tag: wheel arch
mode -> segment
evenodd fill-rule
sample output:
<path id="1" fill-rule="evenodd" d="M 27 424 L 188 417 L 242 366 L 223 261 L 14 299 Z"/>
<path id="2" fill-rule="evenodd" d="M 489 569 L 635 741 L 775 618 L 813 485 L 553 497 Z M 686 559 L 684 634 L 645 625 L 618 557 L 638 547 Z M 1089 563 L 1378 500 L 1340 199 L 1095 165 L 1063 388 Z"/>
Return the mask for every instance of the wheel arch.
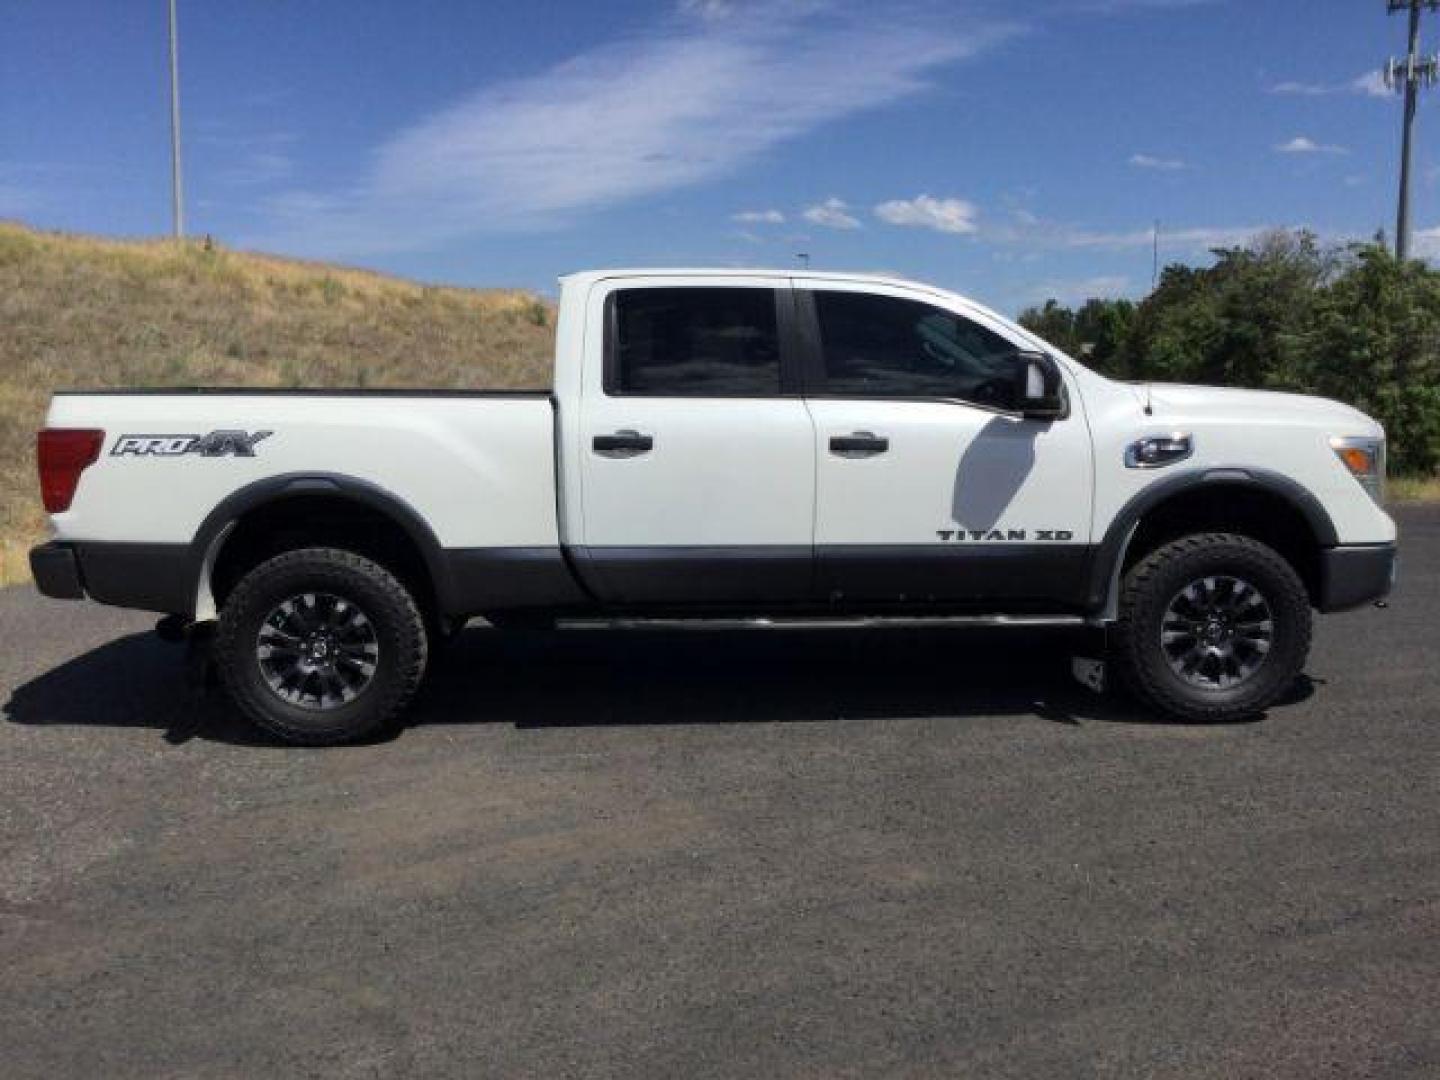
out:
<path id="1" fill-rule="evenodd" d="M 195 619 L 201 621 L 214 618 L 227 590 L 227 551 L 234 555 L 236 543 L 247 541 L 246 522 L 264 521 L 267 514 L 279 517 L 318 507 L 351 508 L 376 523 L 383 522 L 398 544 L 400 538 L 413 565 L 408 566 L 422 607 L 437 613 L 448 612 L 453 605 L 454 588 L 450 568 L 437 537 L 422 516 L 402 498 L 369 481 L 336 473 L 294 473 L 267 478 L 242 487 L 225 498 L 207 515 L 190 543 L 188 559 L 196 588 Z M 332 546 L 346 546 L 341 539 Z"/>
<path id="2" fill-rule="evenodd" d="M 1142 556 L 1173 537 L 1173 530 L 1234 531 L 1274 545 L 1296 568 L 1316 604 L 1322 587 L 1319 550 L 1338 544 L 1337 528 L 1317 496 L 1296 481 L 1275 471 L 1250 467 L 1216 467 L 1190 470 L 1156 481 L 1132 497 L 1111 520 L 1092 562 L 1086 605 L 1103 622 L 1113 621 L 1117 615 L 1119 584 L 1125 570 Z"/>

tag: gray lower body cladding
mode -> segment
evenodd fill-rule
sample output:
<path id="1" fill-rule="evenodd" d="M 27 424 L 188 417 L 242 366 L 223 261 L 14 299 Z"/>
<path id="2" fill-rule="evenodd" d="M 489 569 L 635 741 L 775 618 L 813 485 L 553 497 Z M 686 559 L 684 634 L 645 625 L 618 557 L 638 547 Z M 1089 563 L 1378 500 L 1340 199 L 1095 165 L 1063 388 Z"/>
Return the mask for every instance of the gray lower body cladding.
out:
<path id="1" fill-rule="evenodd" d="M 1003 544 L 784 547 L 576 548 L 568 555 L 558 547 L 445 549 L 439 561 L 448 580 L 437 582 L 437 601 L 446 613 L 455 617 L 516 608 L 579 610 L 613 606 L 627 610 L 695 607 L 846 609 L 901 605 L 1083 613 L 1097 548 L 1085 545 Z M 200 571 L 192 544 L 50 542 L 31 550 L 31 568 L 38 588 L 44 595 L 66 599 L 90 598 L 114 606 L 192 616 Z M 1390 592 L 1397 558 L 1395 544 L 1338 546 L 1322 550 L 1321 611 L 1339 611 L 1381 598 Z"/>
<path id="2" fill-rule="evenodd" d="M 41 594 L 62 599 L 90 598 L 109 605 L 190 617 L 194 612 L 203 553 L 191 544 L 84 542 L 51 542 L 32 549 L 30 556 L 32 575 Z M 435 582 L 439 606 L 449 615 L 470 615 L 497 608 L 566 607 L 587 603 L 559 547 L 452 549 L 442 551 L 439 562 L 447 580 Z"/>

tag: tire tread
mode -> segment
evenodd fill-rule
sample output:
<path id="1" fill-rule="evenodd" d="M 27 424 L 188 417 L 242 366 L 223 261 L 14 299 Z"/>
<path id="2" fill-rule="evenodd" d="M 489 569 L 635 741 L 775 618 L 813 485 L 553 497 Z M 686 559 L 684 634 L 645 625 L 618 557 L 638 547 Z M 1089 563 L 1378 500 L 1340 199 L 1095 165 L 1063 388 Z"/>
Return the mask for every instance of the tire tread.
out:
<path id="1" fill-rule="evenodd" d="M 380 733 L 396 719 L 420 686 L 428 661 L 428 643 L 424 620 L 410 592 L 392 573 L 374 561 L 344 549 L 316 547 L 291 550 L 264 561 L 244 576 L 227 598 L 221 612 L 213 650 L 215 666 L 232 700 L 248 718 L 289 742 L 304 745 L 328 745 L 357 741 Z M 342 729 L 309 729 L 290 723 L 273 708 L 256 682 L 243 676 L 240 665 L 252 662 L 250 644 L 237 636 L 255 615 L 256 606 L 266 602 L 263 595 L 269 580 L 298 568 L 321 575 L 331 573 L 341 580 L 350 575 L 361 577 L 398 611 L 402 642 L 398 675 L 389 685 L 372 685 L 371 692 L 379 691 L 381 696 L 371 699 L 359 722 Z"/>
<path id="2" fill-rule="evenodd" d="M 1186 535 L 1159 547 L 1135 564 L 1123 579 L 1119 601 L 1120 617 L 1114 628 L 1115 652 L 1123 679 L 1137 697 L 1166 714 L 1189 722 L 1216 723 L 1255 713 L 1272 703 L 1298 672 L 1309 652 L 1312 634 L 1309 593 L 1291 564 L 1274 549 L 1248 536 L 1219 532 Z M 1267 570 L 1280 590 L 1280 596 L 1268 595 L 1274 617 L 1277 601 L 1290 611 L 1304 612 L 1291 628 L 1295 638 L 1289 649 L 1295 669 L 1288 680 L 1270 674 L 1265 681 L 1250 688 L 1249 696 L 1221 702 L 1208 702 L 1194 698 L 1146 660 L 1141 651 L 1149 646 L 1142 629 L 1138 631 L 1133 617 L 1153 598 L 1160 584 L 1176 565 L 1210 555 L 1223 548 L 1233 552 L 1240 561 L 1252 560 Z"/>

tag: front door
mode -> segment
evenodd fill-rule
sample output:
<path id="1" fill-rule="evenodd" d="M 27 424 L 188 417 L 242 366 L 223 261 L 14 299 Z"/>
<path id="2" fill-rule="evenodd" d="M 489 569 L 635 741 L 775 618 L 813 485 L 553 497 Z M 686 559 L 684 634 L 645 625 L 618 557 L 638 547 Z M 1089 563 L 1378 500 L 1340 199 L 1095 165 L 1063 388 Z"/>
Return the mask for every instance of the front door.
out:
<path id="1" fill-rule="evenodd" d="M 1089 562 L 1092 467 L 1090 439 L 1071 385 L 1071 414 L 1063 420 L 1025 420 L 1011 411 L 1017 382 L 1017 351 L 1029 344 L 1008 337 L 1004 325 L 938 296 L 896 288 L 847 289 L 842 282 L 797 281 L 797 307 L 814 343 L 807 370 L 807 395 L 816 429 L 817 477 L 816 503 L 817 587 L 836 604 L 931 604 L 992 610 L 1061 610 L 1080 605 Z"/>
<path id="2" fill-rule="evenodd" d="M 603 305 L 603 364 L 587 364 L 581 410 L 582 547 L 577 553 L 581 571 L 602 599 L 621 605 L 738 605 L 805 600 L 812 592 L 815 468 L 813 427 L 781 341 L 789 318 L 790 291 L 783 279 L 773 288 L 699 278 L 693 284 L 618 285 L 591 302 Z"/>

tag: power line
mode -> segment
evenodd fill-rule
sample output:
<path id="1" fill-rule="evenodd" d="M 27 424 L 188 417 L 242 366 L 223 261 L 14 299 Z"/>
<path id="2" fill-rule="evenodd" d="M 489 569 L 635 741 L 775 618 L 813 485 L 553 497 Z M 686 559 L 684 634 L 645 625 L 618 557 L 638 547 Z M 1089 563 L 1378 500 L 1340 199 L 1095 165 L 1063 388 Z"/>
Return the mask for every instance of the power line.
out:
<path id="1" fill-rule="evenodd" d="M 1388 88 L 1402 90 L 1404 94 L 1404 112 L 1396 237 L 1396 257 L 1403 261 L 1408 255 L 1410 235 L 1409 214 L 1413 128 L 1419 88 L 1433 85 L 1440 76 L 1440 55 L 1421 57 L 1418 52 L 1421 11 L 1426 7 L 1433 11 L 1440 7 L 1440 0 L 1386 0 L 1388 14 L 1407 12 L 1409 25 L 1407 54 L 1404 60 L 1389 59 L 1384 70 L 1384 79 Z"/>
<path id="2" fill-rule="evenodd" d="M 180 116 L 178 61 L 178 37 L 176 0 L 169 0 L 169 52 L 171 115 L 172 227 L 176 240 L 184 237 L 183 191 L 181 165 Z"/>

